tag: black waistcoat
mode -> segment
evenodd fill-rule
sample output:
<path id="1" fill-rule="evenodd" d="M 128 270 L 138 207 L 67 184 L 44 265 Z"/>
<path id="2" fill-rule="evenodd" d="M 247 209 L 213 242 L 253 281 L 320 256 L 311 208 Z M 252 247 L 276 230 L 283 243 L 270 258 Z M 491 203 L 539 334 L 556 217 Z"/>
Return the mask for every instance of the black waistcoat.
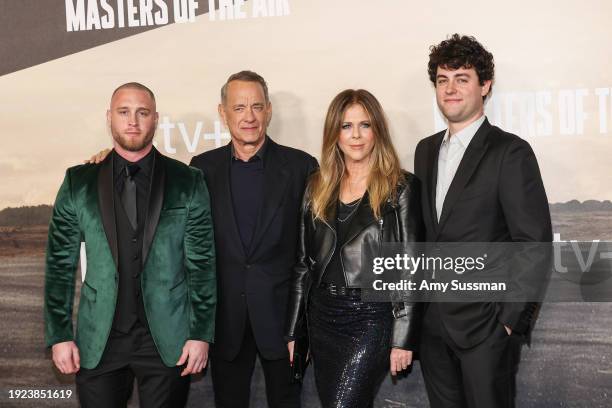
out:
<path id="1" fill-rule="evenodd" d="M 114 329 L 127 334 L 137 320 L 144 326 L 148 328 L 141 291 L 142 255 L 144 220 L 139 220 L 136 232 L 132 227 L 119 198 L 118 194 L 115 194 L 115 210 L 117 234 L 118 256 L 118 272 L 119 276 L 118 287 L 118 295 L 113 324 Z M 138 212 L 140 217 L 142 205 L 139 205 Z"/>

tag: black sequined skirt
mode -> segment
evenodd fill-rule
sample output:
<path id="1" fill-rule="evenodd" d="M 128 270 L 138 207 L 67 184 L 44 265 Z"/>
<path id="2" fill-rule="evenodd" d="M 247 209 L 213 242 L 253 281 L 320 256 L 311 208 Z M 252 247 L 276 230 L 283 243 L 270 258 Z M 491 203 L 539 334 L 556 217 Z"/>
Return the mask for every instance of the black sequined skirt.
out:
<path id="1" fill-rule="evenodd" d="M 370 407 L 381 383 L 389 369 L 390 346 L 393 326 L 392 308 L 390 303 L 370 303 L 360 301 L 359 296 L 348 296 L 332 295 L 323 289 L 317 288 L 312 291 L 309 307 L 308 319 L 310 342 L 316 385 L 323 408 L 347 408 Z"/>

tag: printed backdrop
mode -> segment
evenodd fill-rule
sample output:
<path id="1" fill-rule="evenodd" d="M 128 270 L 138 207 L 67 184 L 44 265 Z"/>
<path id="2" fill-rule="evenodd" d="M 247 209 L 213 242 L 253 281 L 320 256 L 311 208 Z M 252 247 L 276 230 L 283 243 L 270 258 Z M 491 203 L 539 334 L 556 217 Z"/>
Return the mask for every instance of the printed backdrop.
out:
<path id="1" fill-rule="evenodd" d="M 229 135 L 216 114 L 220 88 L 230 74 L 247 68 L 259 72 L 268 81 L 274 114 L 268 133 L 276 141 L 319 156 L 324 114 L 331 99 L 344 88 L 367 88 L 379 98 L 389 118 L 394 141 L 405 169 L 412 170 L 413 152 L 418 140 L 446 127 L 435 105 L 433 89 L 426 72 L 429 47 L 455 32 L 473 35 L 495 55 L 496 79 L 486 110 L 490 121 L 528 140 L 536 152 L 549 198 L 557 239 L 604 240 L 612 238 L 612 173 L 609 158 L 612 151 L 612 24 L 612 3 L 606 0 L 481 1 L 321 0 L 0 0 L 0 262 L 1 310 L 12 330 L 2 330 L 0 349 L 0 405 L 25 406 L 26 402 L 8 399 L 9 388 L 71 388 L 73 379 L 56 375 L 42 345 L 42 291 L 45 222 L 34 222 L 30 206 L 51 205 L 66 168 L 79 163 L 112 142 L 104 119 L 112 91 L 121 83 L 138 80 L 155 91 L 161 116 L 155 143 L 161 152 L 187 162 L 193 155 L 229 143 Z M 608 303 L 546 304 L 536 331 L 533 348 L 525 350 L 519 378 L 520 407 L 605 407 L 612 393 L 612 306 Z M 418 363 L 412 375 L 396 384 L 385 381 L 376 406 L 427 407 Z M 211 399 L 209 377 L 194 380 L 189 406 L 210 405 Z M 254 383 L 253 406 L 265 406 L 262 375 L 258 370 Z M 305 385 L 305 406 L 318 406 L 311 376 Z M 36 401 L 33 406 L 76 405 L 75 398 L 63 401 Z"/>

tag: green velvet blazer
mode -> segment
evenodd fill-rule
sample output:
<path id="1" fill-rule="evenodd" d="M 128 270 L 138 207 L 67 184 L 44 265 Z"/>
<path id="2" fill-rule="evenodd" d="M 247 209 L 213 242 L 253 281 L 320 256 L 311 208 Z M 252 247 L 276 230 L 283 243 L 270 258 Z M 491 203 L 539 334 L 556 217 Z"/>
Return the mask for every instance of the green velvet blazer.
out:
<path id="1" fill-rule="evenodd" d="M 146 316 L 152 336 L 163 361 L 168 366 L 175 366 L 187 339 L 214 342 L 216 295 L 215 257 L 213 231 L 208 191 L 201 172 L 155 151 L 150 196 L 143 237 L 141 285 Z M 113 321 L 118 291 L 117 250 L 117 238 L 114 208 L 113 161 L 110 153 L 102 163 L 81 165 L 68 169 L 57 196 L 49 228 L 45 278 L 45 338 L 47 346 L 66 341 L 74 340 L 79 348 L 82 367 L 90 369 L 98 365 L 105 347 Z M 86 275 L 82 286 L 77 318 L 76 336 L 73 332 L 72 315 L 75 286 L 75 275 L 78 264 L 81 240 L 85 242 L 87 265 Z"/>

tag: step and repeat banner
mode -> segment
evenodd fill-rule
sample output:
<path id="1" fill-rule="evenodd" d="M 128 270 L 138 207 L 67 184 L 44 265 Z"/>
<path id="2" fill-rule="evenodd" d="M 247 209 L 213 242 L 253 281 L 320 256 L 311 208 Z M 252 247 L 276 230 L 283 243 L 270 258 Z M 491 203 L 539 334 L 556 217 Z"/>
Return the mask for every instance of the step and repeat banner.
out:
<path id="1" fill-rule="evenodd" d="M 19 389 L 74 390 L 73 378 L 56 374 L 43 344 L 42 305 L 45 237 L 50 207 L 67 168 L 112 145 L 105 117 L 112 91 L 123 82 L 138 81 L 155 91 L 160 119 L 154 143 L 162 153 L 188 163 L 192 156 L 229 143 L 230 136 L 217 114 L 221 87 L 230 74 L 246 69 L 256 71 L 267 80 L 274 113 L 267 133 L 277 142 L 320 156 L 324 115 L 332 98 L 344 88 L 367 88 L 381 101 L 389 120 L 393 139 L 404 167 L 412 171 L 415 145 L 421 139 L 445 128 L 427 73 L 429 47 L 455 33 L 474 35 L 495 57 L 494 89 L 485 107 L 489 121 L 528 140 L 536 153 L 552 211 L 556 240 L 612 240 L 612 94 L 611 1 L 526 1 L 504 2 L 468 0 L 462 2 L 377 0 L 0 0 L 0 267 L 0 310 L 8 328 L 2 329 L 0 351 L 0 406 L 77 406 L 76 398 L 28 401 L 9 398 L 9 391 Z M 525 348 L 519 374 L 519 407 L 605 407 L 612 393 L 612 304 L 583 302 L 545 304 L 530 348 Z M 385 382 L 374 405 L 384 407 L 428 407 L 418 363 L 409 378 Z M 208 406 L 213 402 L 209 374 L 193 379 L 189 406 Z M 258 369 L 253 381 L 252 406 L 266 406 L 263 376 Z M 310 372 L 304 387 L 304 406 L 319 406 Z"/>

